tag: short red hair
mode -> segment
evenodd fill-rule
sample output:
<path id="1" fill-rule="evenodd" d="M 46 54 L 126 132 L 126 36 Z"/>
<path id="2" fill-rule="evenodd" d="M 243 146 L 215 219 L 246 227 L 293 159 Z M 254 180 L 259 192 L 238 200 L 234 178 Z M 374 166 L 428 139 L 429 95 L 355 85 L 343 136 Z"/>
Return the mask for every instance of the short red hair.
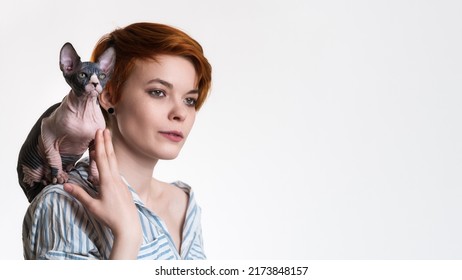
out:
<path id="1" fill-rule="evenodd" d="M 91 59 L 92 61 L 96 61 L 99 56 L 109 47 L 114 47 L 116 54 L 116 59 L 115 66 L 110 80 L 105 87 L 109 92 L 112 104 L 116 104 L 120 99 L 120 95 L 121 89 L 131 72 L 136 60 L 152 59 L 159 55 L 175 55 L 183 57 L 189 60 L 194 65 L 197 77 L 199 96 L 195 108 L 199 110 L 207 97 L 211 86 L 211 66 L 205 57 L 201 46 L 198 42 L 182 31 L 171 26 L 155 23 L 142 22 L 129 25 L 124 28 L 119 28 L 101 38 L 94 48 Z"/>

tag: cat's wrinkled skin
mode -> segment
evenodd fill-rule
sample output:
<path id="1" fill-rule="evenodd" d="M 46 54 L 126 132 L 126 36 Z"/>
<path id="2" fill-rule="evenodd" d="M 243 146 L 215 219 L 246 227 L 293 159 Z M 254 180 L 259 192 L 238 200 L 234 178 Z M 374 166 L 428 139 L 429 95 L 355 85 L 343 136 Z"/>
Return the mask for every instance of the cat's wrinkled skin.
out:
<path id="1" fill-rule="evenodd" d="M 111 47 L 103 53 L 96 63 L 86 62 L 81 62 L 80 58 L 71 44 L 67 42 L 62 48 L 60 54 L 60 68 L 67 82 L 71 87 L 69 94 L 64 97 L 62 101 L 50 107 L 38 120 L 27 137 L 20 151 L 17 168 L 19 183 L 30 202 L 48 184 L 65 183 L 68 179 L 68 172 L 87 150 L 91 146 L 97 129 L 105 129 L 105 121 L 98 102 L 98 97 L 110 76 L 115 60 L 115 52 Z M 91 165 L 90 178 L 96 184 L 98 175 L 94 160 L 90 160 Z"/>

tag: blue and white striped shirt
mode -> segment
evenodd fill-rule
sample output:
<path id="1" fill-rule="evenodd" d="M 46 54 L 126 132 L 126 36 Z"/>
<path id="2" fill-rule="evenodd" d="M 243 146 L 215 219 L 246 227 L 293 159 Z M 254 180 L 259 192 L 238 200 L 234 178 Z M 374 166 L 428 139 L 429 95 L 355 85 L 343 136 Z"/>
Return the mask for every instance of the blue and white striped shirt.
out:
<path id="1" fill-rule="evenodd" d="M 63 185 L 49 185 L 39 193 L 29 206 L 23 221 L 23 246 L 25 259 L 108 259 L 110 254 L 113 242 L 113 236 L 109 228 L 105 227 L 92 217 L 80 203 L 63 189 Z M 201 210 L 195 201 L 194 194 L 189 186 L 177 180 L 173 185 L 182 189 L 190 196 L 182 235 L 181 252 L 178 252 L 164 222 L 154 213 L 144 205 L 134 190 L 129 187 L 138 210 L 143 232 L 143 241 L 137 259 L 157 259 L 161 260 L 180 259 L 205 259 L 202 237 L 200 218 Z M 81 185 L 91 191 L 91 186 L 87 180 L 86 163 L 81 162 L 76 165 L 76 169 L 70 172 L 70 181 Z"/>

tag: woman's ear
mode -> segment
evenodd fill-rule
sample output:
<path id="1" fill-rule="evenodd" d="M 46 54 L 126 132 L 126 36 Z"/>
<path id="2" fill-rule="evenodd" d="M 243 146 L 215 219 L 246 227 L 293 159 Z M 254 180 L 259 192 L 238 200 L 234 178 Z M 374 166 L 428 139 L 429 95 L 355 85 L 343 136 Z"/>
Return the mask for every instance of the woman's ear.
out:
<path id="1" fill-rule="evenodd" d="M 104 89 L 100 94 L 98 99 L 99 101 L 99 103 L 103 109 L 107 111 L 109 108 L 113 108 L 114 106 L 111 101 L 111 96 L 108 90 Z"/>

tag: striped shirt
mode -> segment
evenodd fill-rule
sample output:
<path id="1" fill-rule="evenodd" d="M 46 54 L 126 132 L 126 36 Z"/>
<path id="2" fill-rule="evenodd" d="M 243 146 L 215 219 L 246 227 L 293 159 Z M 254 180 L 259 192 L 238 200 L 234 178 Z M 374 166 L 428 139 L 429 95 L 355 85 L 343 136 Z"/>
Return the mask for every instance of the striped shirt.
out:
<path id="1" fill-rule="evenodd" d="M 28 208 L 23 221 L 23 247 L 24 259 L 109 259 L 113 242 L 113 236 L 110 229 L 100 223 L 74 198 L 64 190 L 62 185 L 49 185 L 38 194 Z M 201 209 L 195 202 L 194 194 L 189 186 L 179 180 L 171 184 L 185 191 L 189 196 L 189 200 L 182 235 L 181 252 L 177 250 L 164 222 L 154 213 L 145 206 L 133 189 L 129 187 L 139 214 L 143 235 L 143 240 L 137 259 L 157 259 L 161 260 L 182 259 L 205 259 L 200 220 Z M 86 162 L 80 162 L 70 174 L 70 181 L 84 187 L 89 191 L 93 190 L 87 179 Z"/>

